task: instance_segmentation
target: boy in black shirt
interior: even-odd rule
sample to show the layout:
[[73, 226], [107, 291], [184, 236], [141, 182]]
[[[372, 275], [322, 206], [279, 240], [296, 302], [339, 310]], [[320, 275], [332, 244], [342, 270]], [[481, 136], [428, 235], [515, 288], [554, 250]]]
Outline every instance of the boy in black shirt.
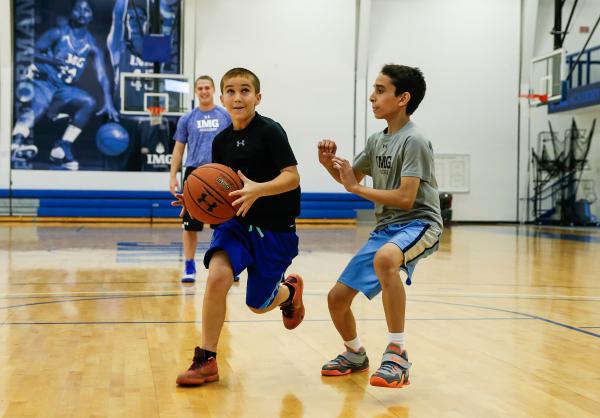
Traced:
[[293, 273], [284, 279], [284, 272], [298, 253], [298, 238], [295, 232], [295, 219], [300, 211], [300, 187], [296, 160], [283, 129], [277, 122], [256, 113], [255, 108], [261, 101], [260, 81], [255, 74], [245, 68], [235, 68], [228, 71], [221, 80], [221, 100], [231, 117], [233, 123], [214, 138], [211, 161], [229, 166], [238, 173], [244, 184], [243, 189], [230, 193], [238, 199], [232, 205], [239, 207], [236, 217], [220, 225], [215, 229], [209, 250], [205, 253], [204, 262], [209, 271], [203, 303], [202, 320], [202, 342], [200, 347], [196, 347], [193, 362], [189, 369], [178, 376], [176, 382], [180, 385], [198, 385], [219, 380], [216, 358], [217, 345], [226, 312], [226, 297], [236, 275], [247, 269], [248, 273], [246, 304], [254, 313], [265, 313], [279, 306], [282, 311], [284, 325], [288, 330], [297, 327], [304, 318], [304, 306], [302, 302], [303, 282], [299, 275]]

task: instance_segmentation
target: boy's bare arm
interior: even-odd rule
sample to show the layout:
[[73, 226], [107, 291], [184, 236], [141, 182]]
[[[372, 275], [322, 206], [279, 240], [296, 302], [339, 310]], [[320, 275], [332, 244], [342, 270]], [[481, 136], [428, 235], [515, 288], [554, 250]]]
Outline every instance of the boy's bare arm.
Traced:
[[248, 211], [255, 201], [260, 197], [280, 194], [295, 189], [299, 186], [300, 182], [297, 166], [294, 165], [283, 168], [278, 176], [271, 181], [260, 183], [248, 179], [241, 171], [237, 171], [244, 184], [244, 188], [230, 193], [230, 197], [231, 195], [239, 198], [232, 203], [235, 206], [240, 205], [238, 209], [237, 215], [245, 216]]
[[332, 160], [334, 168], [339, 172], [341, 181], [347, 191], [379, 204], [395, 207], [405, 210], [409, 210], [413, 207], [420, 183], [420, 177], [401, 177], [400, 187], [392, 190], [385, 190], [375, 189], [362, 185], [355, 179], [353, 171], [349, 161], [335, 156]]
[[353, 189], [352, 193], [356, 194], [368, 200], [387, 206], [396, 207], [407, 211], [412, 209], [415, 201], [420, 182], [420, 177], [401, 177], [401, 184], [398, 189], [388, 190], [383, 190], [375, 189], [358, 184], [358, 186]]
[[170, 182], [169, 187], [171, 194], [175, 195], [177, 191], [181, 191], [177, 178], [177, 174], [181, 167], [182, 159], [184, 151], [186, 144], [182, 143], [178, 141], [175, 141], [175, 145], [172, 154], [171, 164], [170, 171]]

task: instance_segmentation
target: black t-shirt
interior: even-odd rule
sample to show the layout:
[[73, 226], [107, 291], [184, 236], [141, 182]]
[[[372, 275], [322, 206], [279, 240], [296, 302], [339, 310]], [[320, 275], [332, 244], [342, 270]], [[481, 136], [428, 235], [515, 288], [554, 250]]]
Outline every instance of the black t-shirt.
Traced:
[[[283, 168], [297, 164], [296, 160], [285, 132], [279, 123], [256, 113], [254, 118], [246, 128], [235, 131], [231, 125], [218, 134], [214, 139], [212, 147], [212, 162], [227, 165], [235, 171], [240, 170], [250, 180], [261, 183], [272, 180], [278, 176]], [[244, 218], [237, 217], [242, 223], [276, 231], [295, 231], [295, 218], [300, 214], [300, 186], [295, 189], [281, 194], [270, 196], [264, 196], [256, 200]]]

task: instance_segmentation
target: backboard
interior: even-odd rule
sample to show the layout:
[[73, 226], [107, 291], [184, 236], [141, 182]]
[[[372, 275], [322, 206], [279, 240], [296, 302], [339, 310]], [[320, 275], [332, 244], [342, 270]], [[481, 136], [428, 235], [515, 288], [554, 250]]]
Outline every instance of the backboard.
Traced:
[[[548, 102], [560, 101], [562, 97], [562, 82], [566, 79], [565, 52], [562, 48], [548, 54], [534, 58], [531, 63], [530, 86], [530, 94], [533, 99], [533, 105], [545, 104]], [[542, 101], [539, 98], [547, 99]]]
[[179, 74], [130, 73], [121, 73], [120, 86], [120, 90], [121, 104], [120, 113], [126, 115], [135, 115], [146, 116], [150, 113], [149, 108], [161, 107], [164, 111], [161, 116], [180, 116], [186, 113], [191, 109], [192, 95], [191, 85], [189, 77]]

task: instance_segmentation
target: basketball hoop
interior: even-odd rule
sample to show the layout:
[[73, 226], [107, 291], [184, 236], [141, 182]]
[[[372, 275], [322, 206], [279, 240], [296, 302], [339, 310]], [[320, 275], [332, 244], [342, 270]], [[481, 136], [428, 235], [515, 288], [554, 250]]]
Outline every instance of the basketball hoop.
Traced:
[[166, 109], [160, 106], [151, 106], [147, 108], [147, 112], [149, 113], [150, 125], [153, 126], [160, 125], [162, 121], [162, 116]]
[[526, 98], [530, 100], [537, 100], [542, 104], [547, 104], [548, 102], [548, 95], [546, 94], [522, 94], [518, 96], [521, 98]]

